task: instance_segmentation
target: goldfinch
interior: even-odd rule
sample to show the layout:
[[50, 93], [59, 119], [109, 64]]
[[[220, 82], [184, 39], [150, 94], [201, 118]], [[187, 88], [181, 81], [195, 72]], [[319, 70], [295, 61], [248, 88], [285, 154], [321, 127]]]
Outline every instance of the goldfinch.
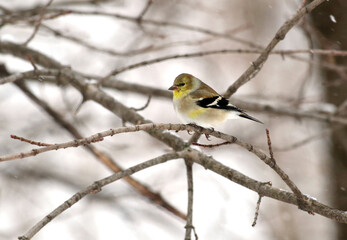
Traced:
[[233, 119], [241, 117], [261, 123], [258, 119], [254, 118], [247, 114], [242, 110], [233, 105], [225, 98], [220, 95], [212, 88], [194, 76], [186, 73], [182, 73], [175, 78], [173, 85], [168, 89], [173, 91], [173, 103], [175, 111], [182, 122], [188, 124], [195, 124], [207, 128], [213, 128], [218, 125], [229, 119]]

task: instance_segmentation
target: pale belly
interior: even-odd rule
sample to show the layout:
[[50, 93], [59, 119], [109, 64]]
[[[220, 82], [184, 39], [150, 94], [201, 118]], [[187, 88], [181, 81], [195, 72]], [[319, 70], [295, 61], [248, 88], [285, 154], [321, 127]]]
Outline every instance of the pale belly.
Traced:
[[196, 105], [195, 103], [191, 104], [187, 103], [183, 101], [175, 101], [174, 99], [174, 107], [178, 117], [184, 124], [193, 123], [206, 128], [213, 128], [222, 123], [226, 120], [228, 115], [222, 110], [218, 110], [210, 108], [202, 108]]

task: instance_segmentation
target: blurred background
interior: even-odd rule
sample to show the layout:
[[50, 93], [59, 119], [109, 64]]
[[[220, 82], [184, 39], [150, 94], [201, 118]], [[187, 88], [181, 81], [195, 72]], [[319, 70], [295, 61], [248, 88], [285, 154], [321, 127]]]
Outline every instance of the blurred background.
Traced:
[[[64, 65], [89, 76], [104, 77], [112, 71], [140, 62], [168, 56], [173, 56], [168, 60], [140, 66], [116, 75], [103, 90], [128, 107], [141, 108], [147, 101], [149, 95], [140, 93], [134, 88], [121, 88], [122, 83], [134, 83], [163, 90], [168, 89], [177, 75], [184, 72], [194, 75], [222, 93], [246, 70], [259, 54], [245, 54], [241, 50], [260, 50], [269, 43], [281, 25], [295, 13], [303, 1], [249, 0], [218, 0], [214, 1], [180, 0], [55, 0], [51, 2], [37, 0], [0, 0], [0, 40], [26, 45], [51, 57]], [[345, 123], [324, 120], [331, 116], [346, 120], [347, 110], [346, 58], [330, 54], [320, 55], [307, 52], [299, 54], [272, 54], [257, 76], [238, 90], [231, 99], [234, 103], [265, 123], [265, 127], [270, 129], [275, 157], [279, 166], [289, 175], [302, 192], [332, 207], [347, 211], [347, 131]], [[194, 169], [194, 210], [193, 223], [200, 239], [347, 239], [347, 226], [318, 215], [310, 215], [294, 206], [267, 198], [263, 198], [257, 226], [251, 227], [258, 195], [195, 164]], [[113, 173], [85, 148], [80, 147], [40, 154], [34, 157], [0, 163], [0, 239], [13, 239], [23, 234], [51, 211], [77, 192], [97, 180]], [[118, 181], [102, 189], [100, 193], [86, 197], [51, 222], [36, 235], [34, 239], [183, 239], [185, 221], [148, 200], [123, 181]], [[0, 156], [30, 151], [34, 146], [10, 138], [11, 134], [46, 143], [58, 143], [68, 141], [75, 138], [39, 105], [34, 102], [15, 84], [0, 85]], [[79, 106], [83, 98], [75, 88], [50, 81], [29, 79], [26, 84], [32, 92], [57, 112], [84, 136], [122, 126], [122, 120], [97, 103], [89, 101]], [[293, 28], [275, 50], [321, 49], [331, 50], [347, 50], [347, 1], [331, 0], [322, 4]], [[92, 145], [108, 155], [122, 167], [126, 168], [170, 151], [168, 147], [142, 131], [114, 136]], [[179, 211], [186, 212], [187, 198], [186, 174], [184, 161], [176, 160], [136, 173], [134, 177], [162, 196]], [[260, 181], [271, 181], [275, 187], [289, 189], [270, 168], [249, 152], [236, 146], [228, 145], [216, 148], [201, 150], [224, 164]], [[220, 126], [217, 130], [233, 135], [268, 152], [264, 126], [247, 120], [234, 120]], [[178, 123], [168, 92], [160, 95], [153, 95], [147, 108], [140, 112], [146, 119], [160, 123]], [[28, 71], [34, 69], [30, 63], [0, 51], [1, 74]], [[202, 54], [208, 50], [240, 49], [240, 53]], [[172, 57], [190, 53], [202, 53], [195, 57]], [[176, 133], [187, 141], [191, 137], [186, 132]], [[204, 137], [199, 142], [208, 143]], [[212, 138], [212, 143], [220, 142]]]

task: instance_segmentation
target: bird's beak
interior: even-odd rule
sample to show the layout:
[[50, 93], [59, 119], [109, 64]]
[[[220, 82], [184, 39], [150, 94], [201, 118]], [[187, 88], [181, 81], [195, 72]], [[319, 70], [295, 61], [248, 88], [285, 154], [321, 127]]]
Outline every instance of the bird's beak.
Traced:
[[177, 89], [177, 86], [174, 85], [172, 86], [167, 90], [171, 90], [172, 91]]

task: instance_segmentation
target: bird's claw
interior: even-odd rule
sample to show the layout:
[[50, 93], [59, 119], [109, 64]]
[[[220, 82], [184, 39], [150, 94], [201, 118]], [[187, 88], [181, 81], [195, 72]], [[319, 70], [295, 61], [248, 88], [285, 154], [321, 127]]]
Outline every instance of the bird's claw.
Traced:
[[211, 141], [209, 137], [210, 137], [210, 135], [206, 133], [205, 132], [205, 136], [208, 141]]
[[[209, 137], [211, 136], [209, 134], [205, 133], [205, 136], [208, 141], [211, 141]], [[214, 128], [209, 128], [210, 132], [210, 133], [214, 132]]]

